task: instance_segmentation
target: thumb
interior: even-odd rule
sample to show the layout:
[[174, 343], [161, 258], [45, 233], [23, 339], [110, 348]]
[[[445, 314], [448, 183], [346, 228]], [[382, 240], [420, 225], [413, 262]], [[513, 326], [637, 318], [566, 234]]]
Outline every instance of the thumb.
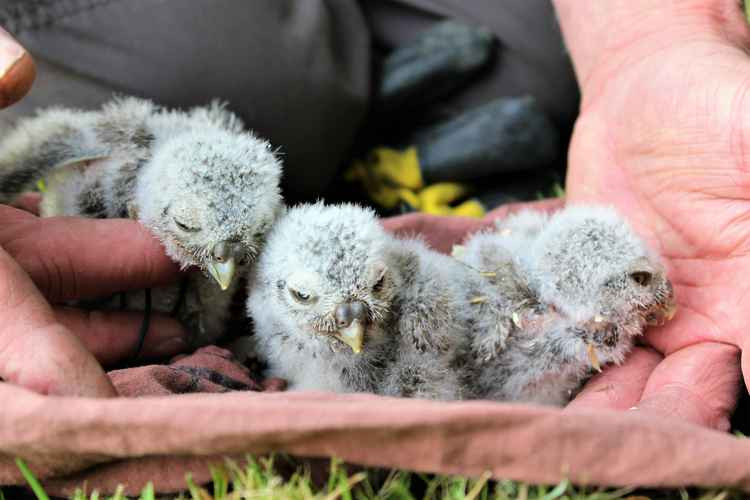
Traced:
[[0, 109], [9, 106], [22, 98], [30, 89], [36, 74], [34, 63], [30, 55], [15, 39], [0, 27]]
[[[702, 425], [726, 431], [730, 428], [729, 417], [736, 404], [740, 382], [739, 353], [736, 346], [713, 342], [702, 342], [685, 347], [668, 355], [654, 370], [644, 389], [641, 400], [637, 405], [637, 409], [643, 412], [676, 417]], [[743, 354], [743, 362], [747, 356]]]
[[57, 321], [51, 308], [34, 286], [30, 278], [0, 246], [0, 379], [45, 394], [89, 396], [115, 396], [115, 391], [99, 364], [83, 345], [70, 331]]

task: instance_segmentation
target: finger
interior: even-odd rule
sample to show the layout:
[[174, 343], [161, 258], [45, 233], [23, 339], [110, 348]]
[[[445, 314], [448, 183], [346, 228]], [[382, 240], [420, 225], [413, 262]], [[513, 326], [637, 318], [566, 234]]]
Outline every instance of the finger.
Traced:
[[467, 234], [470, 234], [490, 225], [491, 223], [483, 219], [463, 217], [438, 216], [419, 213], [414, 213], [383, 219], [383, 225], [385, 229], [401, 237], [413, 237], [418, 235], [429, 245], [436, 250], [443, 253], [450, 253], [453, 245], [463, 240]]
[[39, 207], [41, 200], [41, 194], [33, 192], [27, 192], [20, 195], [13, 201], [12, 206], [36, 215], [39, 215]]
[[0, 109], [9, 106], [22, 98], [30, 89], [36, 74], [34, 63], [30, 56], [20, 44], [4, 30], [0, 27]]
[[121, 219], [99, 220], [69, 217], [36, 218], [25, 212], [5, 206], [0, 206], [0, 243], [31, 277], [36, 285], [52, 303], [75, 299], [100, 297], [122, 291], [139, 289], [167, 284], [176, 278], [178, 266], [166, 256], [161, 245], [154, 236], [136, 221]]
[[30, 279], [5, 251], [0, 248], [0, 378], [7, 382], [13, 383], [44, 394], [92, 396], [115, 396], [114, 389], [100, 366], [79, 340], [64, 327], [56, 322], [53, 312], [36, 289]]
[[421, 213], [408, 214], [384, 219], [383, 224], [386, 230], [403, 237], [421, 236], [432, 248], [444, 253], [449, 253], [454, 245], [464, 240], [467, 236], [485, 228], [492, 226], [492, 221], [498, 218], [502, 218], [524, 209], [545, 211], [550, 212], [562, 207], [564, 200], [560, 199], [552, 199], [536, 202], [514, 203], [506, 204], [491, 211], [482, 219], [463, 217], [454, 217], [438, 216]]
[[669, 355], [655, 368], [644, 389], [641, 401], [637, 405], [638, 411], [675, 417], [709, 427], [726, 431], [730, 428], [729, 417], [736, 404], [740, 382], [739, 350], [731, 345], [709, 342], [704, 342], [683, 348]]
[[556, 211], [562, 209], [565, 203], [565, 199], [561, 198], [553, 198], [530, 202], [509, 203], [496, 208], [489, 212], [484, 218], [490, 220], [501, 219], [518, 212], [522, 210], [526, 210], [539, 211], [547, 213], [551, 213]]
[[638, 347], [633, 350], [622, 365], [605, 368], [603, 372], [591, 378], [574, 400], [566, 406], [566, 410], [584, 408], [625, 410], [631, 408], [640, 400], [650, 375], [663, 358], [660, 354], [651, 349]]
[[740, 345], [741, 351], [741, 368], [745, 385], [745, 390], [750, 391], [750, 336], [746, 335], [742, 340], [744, 342]]
[[[103, 311], [86, 311], [74, 308], [61, 307], [54, 310], [57, 321], [78, 337], [86, 348], [105, 366], [110, 366], [128, 359], [134, 355], [138, 345], [144, 318], [143, 313], [135, 312]], [[142, 349], [138, 354], [139, 358], [157, 358], [170, 357], [187, 350], [187, 333], [178, 321], [166, 315], [151, 313], [148, 330]]]

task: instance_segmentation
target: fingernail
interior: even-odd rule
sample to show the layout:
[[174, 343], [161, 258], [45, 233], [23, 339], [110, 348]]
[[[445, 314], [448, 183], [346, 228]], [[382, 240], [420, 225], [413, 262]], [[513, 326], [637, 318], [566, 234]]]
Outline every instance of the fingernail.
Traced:
[[156, 344], [151, 351], [156, 356], [172, 356], [187, 350], [187, 342], [182, 337], [173, 337]]
[[636, 406], [633, 406], [629, 408], [628, 411], [636, 411], [640, 409]]
[[15, 41], [6, 31], [0, 28], [0, 80], [5, 77], [8, 72], [24, 55], [26, 53], [22, 46]]

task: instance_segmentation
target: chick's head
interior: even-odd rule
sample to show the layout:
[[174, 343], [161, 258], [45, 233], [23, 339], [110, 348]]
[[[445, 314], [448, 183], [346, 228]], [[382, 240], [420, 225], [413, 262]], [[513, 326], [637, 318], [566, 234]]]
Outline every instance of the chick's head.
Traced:
[[183, 267], [197, 266], [212, 276], [224, 290], [229, 287], [237, 267], [255, 260], [267, 234], [282, 207], [279, 185], [282, 166], [268, 143], [248, 133], [240, 133], [208, 128], [186, 132], [154, 146], [154, 155], [139, 180], [136, 196], [140, 219], [152, 228], [163, 244], [168, 254]]
[[663, 267], [628, 225], [614, 210], [605, 207], [573, 206], [555, 215], [533, 244], [527, 261], [532, 263], [532, 282], [543, 302], [550, 304], [571, 319], [587, 328], [616, 330], [627, 335], [639, 335], [646, 325], [660, 325], [672, 318], [676, 309], [673, 288]]
[[381, 227], [372, 211], [350, 204], [329, 206], [318, 203], [293, 207], [276, 224], [270, 234], [258, 267], [262, 280], [270, 289], [269, 307], [275, 308], [274, 316], [287, 323], [286, 332], [298, 335], [297, 342], [329, 343], [331, 348], [357, 354], [368, 348], [368, 343], [383, 341], [384, 330], [383, 326], [388, 319], [396, 289], [396, 274], [385, 261], [386, 246], [390, 238]]

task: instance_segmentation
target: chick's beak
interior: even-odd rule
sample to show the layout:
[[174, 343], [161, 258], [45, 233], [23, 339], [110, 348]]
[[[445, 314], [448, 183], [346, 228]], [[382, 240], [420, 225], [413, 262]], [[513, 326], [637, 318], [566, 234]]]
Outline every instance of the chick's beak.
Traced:
[[240, 254], [240, 248], [238, 242], [226, 241], [222, 241], [215, 245], [212, 251], [212, 257], [207, 266], [207, 269], [210, 274], [217, 282], [222, 290], [226, 291], [231, 284], [235, 273], [236, 265], [236, 256]]
[[366, 306], [361, 302], [355, 301], [339, 304], [335, 309], [334, 314], [338, 329], [334, 336], [349, 346], [355, 354], [359, 354], [362, 350], [367, 317], [367, 311]]
[[365, 328], [362, 322], [358, 320], [354, 320], [347, 328], [339, 329], [335, 336], [350, 347], [354, 353], [359, 354], [362, 350], [363, 341]]
[[236, 265], [234, 257], [230, 257], [222, 261], [213, 260], [206, 266], [210, 274], [217, 282], [223, 291], [228, 289], [233, 279]]

